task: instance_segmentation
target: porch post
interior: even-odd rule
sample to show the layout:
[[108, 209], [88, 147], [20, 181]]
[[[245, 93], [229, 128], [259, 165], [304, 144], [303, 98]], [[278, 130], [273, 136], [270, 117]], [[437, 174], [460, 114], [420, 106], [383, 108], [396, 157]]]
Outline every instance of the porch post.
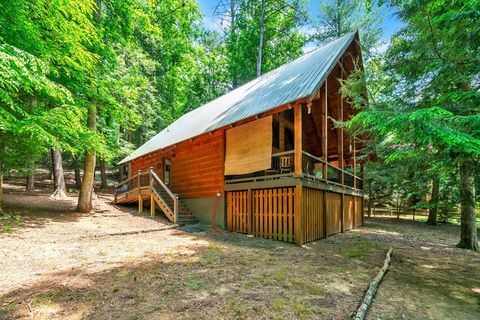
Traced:
[[[344, 126], [340, 127], [339, 148], [339, 166], [341, 170], [341, 174], [340, 179], [341, 184], [344, 185], [344, 169], [345, 171], [344, 162], [344, 131], [343, 127]], [[340, 94], [340, 121], [344, 122], [344, 101], [342, 96]], [[342, 65], [341, 78], [342, 79], [343, 79], [344, 71], [343, 72], [343, 67]]]
[[[340, 176], [340, 183], [342, 184], [343, 188], [341, 196], [341, 233], [345, 232], [344, 220], [345, 214], [345, 183], [344, 179], [345, 177], [344, 172], [345, 168], [344, 163], [344, 131], [343, 126], [340, 127], [339, 146], [338, 154], [339, 168], [341, 169]], [[343, 122], [344, 118], [344, 101], [342, 95], [339, 96], [340, 102], [340, 118], [339, 120]], [[342, 62], [343, 58], [340, 62], [341, 66], [341, 79], [343, 79], [344, 73]]]
[[138, 194], [138, 213], [142, 213], [143, 211], [143, 198], [141, 192], [141, 177], [142, 171], [140, 170], [138, 170], [137, 182]]
[[356, 165], [356, 147], [355, 136], [353, 136], [353, 165], [352, 169], [354, 184], [354, 190], [357, 190], [357, 182]]
[[294, 155], [295, 159], [294, 163], [295, 167], [295, 176], [302, 176], [302, 106], [299, 102], [294, 105]]
[[327, 78], [324, 85], [325, 90], [324, 91], [324, 95], [321, 100], [322, 114], [322, 154], [324, 163], [323, 170], [323, 177], [326, 182], [328, 179], [327, 175], [328, 173], [328, 155], [327, 157], [328, 149], [328, 124], [327, 120], [328, 114], [328, 89]]

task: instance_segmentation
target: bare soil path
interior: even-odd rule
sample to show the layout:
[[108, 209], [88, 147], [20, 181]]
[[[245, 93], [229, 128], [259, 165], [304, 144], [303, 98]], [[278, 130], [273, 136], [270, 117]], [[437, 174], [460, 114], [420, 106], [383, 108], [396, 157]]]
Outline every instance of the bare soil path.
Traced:
[[247, 237], [243, 235], [215, 232], [202, 225], [146, 233], [106, 236], [111, 233], [162, 228], [170, 224], [160, 217], [152, 218], [134, 213], [135, 207], [117, 208], [109, 204], [110, 194], [99, 194], [95, 202], [97, 213], [88, 215], [73, 213], [76, 197], [63, 201], [53, 201], [48, 198], [48, 192], [40, 190], [33, 195], [26, 195], [13, 185], [8, 187], [5, 200], [7, 211], [21, 218], [0, 218], [0, 230], [10, 226], [0, 234], [0, 319], [313, 319], [347, 319], [354, 314], [370, 281], [381, 267], [387, 247], [394, 246], [391, 266], [381, 285], [369, 314], [369, 319], [480, 319], [480, 255], [453, 248], [458, 236], [458, 226], [444, 225], [434, 228], [410, 221], [378, 218], [368, 220], [366, 226], [300, 247], [280, 242]]

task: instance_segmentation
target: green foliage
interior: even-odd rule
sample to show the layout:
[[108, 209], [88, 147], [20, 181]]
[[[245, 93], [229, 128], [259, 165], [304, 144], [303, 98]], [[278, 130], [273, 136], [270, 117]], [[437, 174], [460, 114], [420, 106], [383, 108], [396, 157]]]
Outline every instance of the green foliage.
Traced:
[[372, 51], [379, 43], [382, 32], [381, 25], [383, 18], [384, 6], [377, 3], [371, 4], [367, 7], [363, 6], [359, 0], [322, 0], [319, 7], [318, 18], [315, 27], [315, 32], [312, 36], [313, 40], [319, 43], [324, 43], [329, 42], [349, 33], [357, 30], [360, 32], [361, 44], [363, 51], [369, 56], [373, 55]]
[[[446, 221], [459, 202], [459, 181], [458, 164], [467, 161], [478, 167], [480, 156], [480, 97], [479, 93], [480, 55], [480, 32], [475, 23], [480, 17], [480, 3], [476, 1], [447, 1], [425, 0], [421, 1], [390, 1], [396, 6], [405, 25], [392, 39], [389, 48], [383, 57], [377, 57], [368, 65], [367, 72], [358, 69], [342, 86], [342, 94], [351, 98], [351, 104], [361, 111], [348, 124], [349, 131], [357, 135], [368, 135], [372, 140], [363, 151], [365, 159], [374, 155], [378, 160], [372, 175], [373, 186], [380, 185], [389, 189], [390, 195], [399, 194], [402, 200], [415, 199], [415, 207], [427, 208], [438, 204], [441, 219]], [[440, 179], [440, 195], [436, 203], [427, 201], [433, 178]]]
[[[306, 23], [306, 13], [303, 1], [295, 1], [281, 0], [279, 1], [267, 1], [265, 11], [265, 25], [262, 73], [267, 72], [301, 55], [303, 46], [308, 38], [301, 32], [300, 27]], [[235, 15], [235, 23], [225, 35], [226, 51], [228, 70], [233, 88], [256, 77], [256, 68], [258, 52], [261, 9], [261, 2], [257, 0], [247, 0], [238, 2], [238, 9]]]

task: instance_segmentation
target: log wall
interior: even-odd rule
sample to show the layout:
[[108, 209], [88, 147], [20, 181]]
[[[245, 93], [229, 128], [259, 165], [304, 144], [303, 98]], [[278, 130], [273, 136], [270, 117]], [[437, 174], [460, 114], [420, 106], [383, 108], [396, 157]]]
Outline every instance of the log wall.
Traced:
[[168, 150], [160, 150], [146, 155], [132, 161], [131, 166], [132, 170], [132, 174], [136, 174], [138, 170], [148, 170], [151, 166], [160, 178], [164, 180], [164, 169], [165, 159], [170, 159], [170, 186], [173, 192], [178, 193], [181, 197], [194, 198], [215, 196], [218, 190], [223, 193], [224, 179], [224, 130], [219, 130], [211, 134], [206, 134], [199, 137], [192, 141], [188, 141], [181, 143], [177, 146], [168, 148]]

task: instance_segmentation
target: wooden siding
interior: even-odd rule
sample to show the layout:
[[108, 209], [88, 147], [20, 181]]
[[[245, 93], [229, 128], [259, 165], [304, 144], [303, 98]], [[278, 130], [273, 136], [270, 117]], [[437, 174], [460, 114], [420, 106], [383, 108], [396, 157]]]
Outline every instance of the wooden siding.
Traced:
[[327, 236], [333, 235], [342, 231], [341, 226], [341, 195], [337, 193], [332, 193], [330, 191], [327, 195]]
[[324, 195], [325, 191], [309, 188], [303, 188], [302, 193], [302, 202], [303, 200], [302, 216], [303, 242], [310, 242], [319, 239], [324, 238]]
[[[227, 229], [234, 232], [247, 233], [260, 237], [291, 242], [295, 242], [294, 231], [294, 214], [295, 188], [289, 187], [284, 188], [275, 188], [227, 192]], [[251, 192], [251, 201], [248, 201], [248, 192]]]
[[345, 195], [344, 198], [345, 198], [344, 207], [344, 230], [349, 230], [353, 228], [355, 217], [354, 198], [353, 196]]
[[167, 150], [160, 150], [134, 160], [131, 162], [132, 174], [136, 174], [137, 170], [147, 170], [152, 166], [157, 174], [162, 180], [164, 177], [164, 159], [170, 159], [171, 180], [170, 185], [173, 192], [177, 193], [182, 197], [186, 197], [193, 198], [198, 197], [215, 196], [217, 191], [223, 192], [224, 180], [224, 130], [219, 130], [212, 134], [206, 134], [191, 141], [187, 141]]
[[218, 191], [223, 192], [224, 180], [224, 130], [219, 130], [201, 142], [189, 144], [184, 147], [180, 146], [174, 151], [174, 155], [171, 159], [171, 183], [172, 189], [183, 197], [196, 197], [215, 196]]
[[[344, 232], [363, 224], [362, 213], [362, 198], [331, 192], [311, 188], [296, 186], [297, 187], [274, 188], [234, 191], [226, 192], [227, 206], [227, 231], [251, 234], [255, 236], [300, 244], [325, 238], [325, 231], [328, 236], [342, 232], [342, 224]], [[342, 207], [344, 211], [342, 223]], [[325, 215], [325, 205], [327, 210]], [[342, 197], [344, 201], [342, 206]]]
[[156, 174], [163, 180], [163, 158], [166, 153], [161, 151], [157, 151], [152, 153], [136, 159], [131, 162], [131, 168], [132, 172], [130, 173], [132, 176], [137, 174], [138, 170], [148, 170], [151, 168], [153, 168]]
[[248, 232], [249, 222], [247, 203], [248, 191], [244, 190], [242, 191], [235, 191], [227, 193], [227, 230], [231, 232], [246, 233]]
[[355, 227], [357, 227], [363, 225], [363, 198], [359, 197], [355, 197]]
[[294, 208], [295, 188], [287, 187], [289, 188], [279, 188], [255, 190], [252, 191], [252, 198], [253, 230], [253, 234], [260, 237], [278, 240], [282, 240], [288, 242], [294, 242]]

